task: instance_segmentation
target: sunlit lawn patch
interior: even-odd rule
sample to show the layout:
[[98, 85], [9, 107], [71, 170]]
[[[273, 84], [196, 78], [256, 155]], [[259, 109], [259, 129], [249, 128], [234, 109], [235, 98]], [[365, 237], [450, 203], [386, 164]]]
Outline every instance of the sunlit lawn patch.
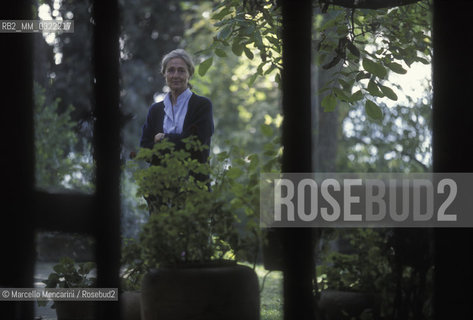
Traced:
[[282, 310], [282, 272], [278, 271], [273, 271], [268, 274], [268, 272], [262, 265], [258, 265], [255, 270], [258, 276], [260, 285], [260, 290], [262, 289], [260, 294], [261, 300], [261, 320], [281, 320], [283, 315]]

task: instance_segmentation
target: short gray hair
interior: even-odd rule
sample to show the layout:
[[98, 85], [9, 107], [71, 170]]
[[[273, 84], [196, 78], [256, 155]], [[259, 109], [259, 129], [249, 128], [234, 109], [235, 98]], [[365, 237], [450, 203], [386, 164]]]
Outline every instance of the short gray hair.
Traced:
[[161, 72], [164, 76], [166, 69], [167, 65], [170, 60], [175, 58], [179, 58], [183, 60], [186, 64], [188, 69], [189, 74], [191, 77], [194, 73], [195, 67], [191, 57], [189, 53], [182, 49], [175, 49], [164, 56], [161, 63]]

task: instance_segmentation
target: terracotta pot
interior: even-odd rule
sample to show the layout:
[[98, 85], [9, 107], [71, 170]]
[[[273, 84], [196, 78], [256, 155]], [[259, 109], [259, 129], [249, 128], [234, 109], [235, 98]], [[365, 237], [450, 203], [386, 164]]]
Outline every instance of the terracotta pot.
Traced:
[[227, 263], [195, 264], [161, 268], [148, 272], [143, 281], [141, 302], [142, 320], [183, 320], [187, 319], [198, 320], [259, 320], [260, 309], [259, 304], [259, 287], [256, 273], [249, 267], [226, 262]]

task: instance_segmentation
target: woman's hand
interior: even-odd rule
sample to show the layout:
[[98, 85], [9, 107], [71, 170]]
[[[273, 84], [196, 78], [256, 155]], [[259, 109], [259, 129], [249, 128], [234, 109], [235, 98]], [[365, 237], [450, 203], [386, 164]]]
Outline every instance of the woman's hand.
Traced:
[[154, 142], [156, 143], [162, 140], [163, 138], [164, 140], [165, 134], [163, 133], [159, 133], [155, 135], [154, 138]]

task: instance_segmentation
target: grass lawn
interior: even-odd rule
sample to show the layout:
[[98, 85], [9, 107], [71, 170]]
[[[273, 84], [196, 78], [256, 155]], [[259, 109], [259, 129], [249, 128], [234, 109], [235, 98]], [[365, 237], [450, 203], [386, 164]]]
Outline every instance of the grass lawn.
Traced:
[[[282, 303], [282, 281], [283, 279], [282, 272], [278, 271], [273, 271], [268, 274], [268, 272], [262, 265], [258, 265], [255, 270], [259, 278], [260, 290], [263, 289], [260, 293], [261, 303], [261, 320], [280, 320], [283, 318]], [[264, 279], [266, 275], [266, 279]]]

